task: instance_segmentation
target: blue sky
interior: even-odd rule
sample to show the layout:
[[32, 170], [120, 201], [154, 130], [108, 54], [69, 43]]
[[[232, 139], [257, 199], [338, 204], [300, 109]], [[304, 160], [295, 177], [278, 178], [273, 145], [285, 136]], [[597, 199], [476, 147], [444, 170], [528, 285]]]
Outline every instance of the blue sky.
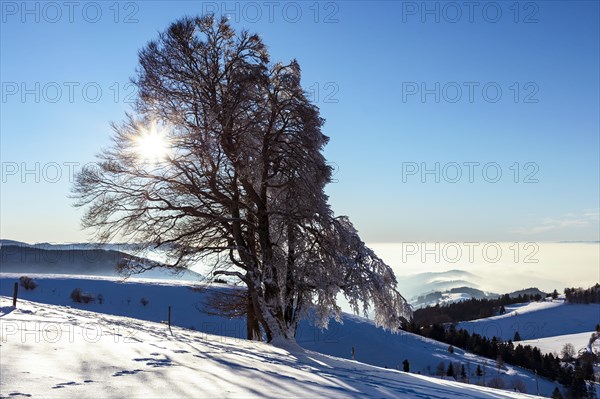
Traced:
[[26, 241], [70, 242], [87, 240], [87, 234], [79, 228], [80, 211], [70, 207], [70, 172], [94, 160], [94, 154], [110, 144], [110, 122], [122, 120], [133, 91], [127, 80], [136, 73], [137, 51], [178, 17], [212, 11], [229, 15], [234, 25], [259, 33], [269, 47], [273, 61], [297, 58], [303, 70], [303, 85], [312, 92], [326, 122], [323, 130], [331, 139], [325, 155], [336, 167], [335, 182], [327, 188], [335, 214], [349, 214], [366, 242], [439, 241], [518, 241], [599, 240], [599, 86], [599, 5], [598, 1], [478, 2], [471, 11], [463, 2], [203, 2], [74, 2], [71, 10], [62, 2], [1, 2], [0, 63], [2, 90], [0, 123], [2, 174], [0, 237]]

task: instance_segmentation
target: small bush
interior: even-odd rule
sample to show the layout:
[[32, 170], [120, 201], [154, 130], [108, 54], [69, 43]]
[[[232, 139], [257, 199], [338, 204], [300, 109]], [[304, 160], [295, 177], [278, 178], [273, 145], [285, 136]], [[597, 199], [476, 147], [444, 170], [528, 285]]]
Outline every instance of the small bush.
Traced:
[[505, 389], [505, 384], [503, 380], [499, 377], [494, 377], [489, 383], [488, 387], [499, 389]]
[[454, 348], [451, 344], [447, 349], [449, 353], [453, 354], [454, 352]]
[[27, 276], [21, 276], [19, 279], [21, 287], [22, 287], [26, 290], [34, 290], [38, 285], [33, 279]]
[[144, 307], [148, 305], [149, 301], [147, 298], [144, 297], [140, 299], [140, 302]]
[[79, 303], [83, 303], [87, 304], [92, 302], [95, 300], [94, 299], [93, 295], [86, 293], [82, 292], [81, 289], [77, 288], [71, 292], [70, 297], [74, 302]]
[[70, 297], [73, 301], [77, 303], [81, 303], [81, 297], [82, 293], [80, 289], [78, 287], [71, 292]]

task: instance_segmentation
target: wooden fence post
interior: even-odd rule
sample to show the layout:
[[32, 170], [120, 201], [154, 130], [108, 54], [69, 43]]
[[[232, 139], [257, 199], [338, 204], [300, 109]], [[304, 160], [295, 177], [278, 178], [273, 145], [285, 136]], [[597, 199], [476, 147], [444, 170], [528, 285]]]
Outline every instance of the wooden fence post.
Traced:
[[18, 289], [19, 283], [17, 282], [14, 283], [13, 298], [13, 307], [16, 307], [17, 301]]
[[168, 309], [168, 326], [169, 330], [171, 333], [172, 335], [171, 324], [171, 307], [169, 304]]

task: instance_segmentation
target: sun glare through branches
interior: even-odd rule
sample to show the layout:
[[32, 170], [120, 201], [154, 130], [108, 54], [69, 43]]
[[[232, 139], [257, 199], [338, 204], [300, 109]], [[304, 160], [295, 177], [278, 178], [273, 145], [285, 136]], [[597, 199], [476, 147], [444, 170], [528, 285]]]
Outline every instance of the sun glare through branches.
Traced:
[[171, 150], [170, 142], [167, 136], [167, 130], [155, 121], [153, 121], [148, 126], [142, 127], [139, 131], [139, 135], [133, 138], [133, 150], [139, 162], [150, 164], [158, 164], [167, 159], [170, 154]]

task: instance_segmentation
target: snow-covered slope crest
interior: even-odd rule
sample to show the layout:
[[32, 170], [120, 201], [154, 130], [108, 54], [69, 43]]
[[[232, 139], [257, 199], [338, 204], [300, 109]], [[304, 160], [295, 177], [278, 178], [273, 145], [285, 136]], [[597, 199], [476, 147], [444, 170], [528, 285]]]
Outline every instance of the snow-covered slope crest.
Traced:
[[537, 339], [528, 340], [518, 342], [522, 345], [536, 346], [544, 353], [553, 353], [559, 355], [566, 344], [573, 344], [576, 354], [590, 349], [595, 353], [600, 353], [600, 340], [597, 340], [590, 345], [590, 340], [595, 331], [588, 331], [583, 333], [567, 334]]
[[261, 343], [239, 340], [173, 327], [172, 334], [164, 324], [101, 314], [59, 306], [20, 301], [17, 309], [11, 308], [7, 297], [0, 297], [0, 373], [0, 396], [4, 398], [30, 397], [35, 398], [106, 398], [129, 397], [137, 398], [258, 397], [325, 397], [348, 398], [363, 397], [440, 398], [534, 398], [532, 396], [384, 369], [296, 348], [288, 350]]

